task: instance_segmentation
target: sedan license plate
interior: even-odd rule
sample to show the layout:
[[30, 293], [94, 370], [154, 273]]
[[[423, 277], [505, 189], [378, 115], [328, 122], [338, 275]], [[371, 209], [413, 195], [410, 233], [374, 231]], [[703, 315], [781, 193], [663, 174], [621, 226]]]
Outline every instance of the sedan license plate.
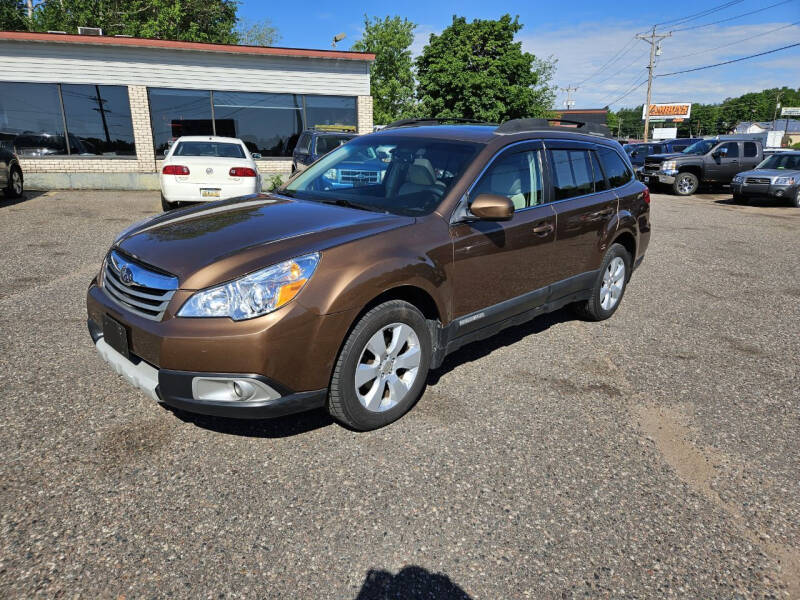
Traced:
[[103, 316], [103, 332], [105, 341], [115, 350], [128, 359], [130, 358], [127, 328], [121, 323], [106, 314]]
[[200, 190], [202, 198], [219, 198], [221, 190], [217, 188], [215, 189], [206, 188]]

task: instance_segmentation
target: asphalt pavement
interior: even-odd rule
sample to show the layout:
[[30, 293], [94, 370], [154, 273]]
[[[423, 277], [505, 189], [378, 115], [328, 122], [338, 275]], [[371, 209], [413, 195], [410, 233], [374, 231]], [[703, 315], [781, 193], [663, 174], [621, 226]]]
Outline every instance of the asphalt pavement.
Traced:
[[367, 433], [349, 432], [320, 411], [271, 421], [237, 421], [172, 413], [125, 384], [95, 353], [85, 326], [85, 291], [117, 231], [160, 209], [158, 193], [30, 192], [25, 200], [0, 204], [0, 597], [170, 597], [390, 599], [455, 598], [800, 598], [800, 210], [776, 204], [733, 206], [727, 194], [703, 194], [690, 198], [653, 195], [653, 241], [614, 318], [602, 323], [583, 323], [565, 309], [461, 350], [431, 375], [425, 395], [411, 413], [385, 429]]

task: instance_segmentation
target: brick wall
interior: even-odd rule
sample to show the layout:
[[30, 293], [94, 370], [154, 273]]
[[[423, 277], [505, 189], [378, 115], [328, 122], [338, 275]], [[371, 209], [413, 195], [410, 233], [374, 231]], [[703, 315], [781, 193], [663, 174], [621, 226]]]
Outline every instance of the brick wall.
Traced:
[[373, 130], [373, 100], [371, 96], [359, 96], [357, 99], [357, 113], [358, 133], [361, 134], [371, 133]]

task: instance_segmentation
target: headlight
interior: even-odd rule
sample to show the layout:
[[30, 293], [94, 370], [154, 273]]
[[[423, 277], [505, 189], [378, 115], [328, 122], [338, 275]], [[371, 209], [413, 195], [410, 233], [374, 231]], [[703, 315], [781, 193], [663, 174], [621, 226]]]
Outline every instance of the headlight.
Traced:
[[324, 173], [324, 178], [334, 181], [337, 180], [337, 169], [333, 168], [331, 168]]
[[661, 166], [661, 171], [666, 171], [675, 170], [676, 168], [676, 161], [664, 161]]
[[795, 177], [778, 177], [772, 182], [776, 185], [794, 185], [795, 181]]
[[732, 181], [735, 183], [742, 183], [743, 179], [743, 177], [738, 175], [735, 175]]
[[312, 275], [320, 259], [320, 253], [315, 253], [286, 261], [224, 284], [196, 292], [180, 309], [177, 316], [182, 317], [229, 317], [235, 321], [245, 320], [263, 315], [275, 310], [292, 300], [303, 288]]

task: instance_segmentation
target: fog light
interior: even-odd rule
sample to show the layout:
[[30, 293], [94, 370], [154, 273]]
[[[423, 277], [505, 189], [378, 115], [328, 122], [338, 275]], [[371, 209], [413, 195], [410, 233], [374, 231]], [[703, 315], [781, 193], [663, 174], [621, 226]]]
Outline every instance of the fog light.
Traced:
[[279, 398], [280, 394], [270, 386], [260, 380], [234, 377], [195, 377], [192, 381], [192, 394], [194, 399], [208, 401], [230, 401], [235, 402], [248, 401], [273, 400]]
[[255, 392], [255, 388], [249, 382], [241, 381], [234, 381], [233, 384], [234, 393], [239, 400], [246, 400], [252, 396]]
[[779, 190], [776, 192], [776, 196], [781, 197], [784, 195], [784, 191], [783, 190]]

